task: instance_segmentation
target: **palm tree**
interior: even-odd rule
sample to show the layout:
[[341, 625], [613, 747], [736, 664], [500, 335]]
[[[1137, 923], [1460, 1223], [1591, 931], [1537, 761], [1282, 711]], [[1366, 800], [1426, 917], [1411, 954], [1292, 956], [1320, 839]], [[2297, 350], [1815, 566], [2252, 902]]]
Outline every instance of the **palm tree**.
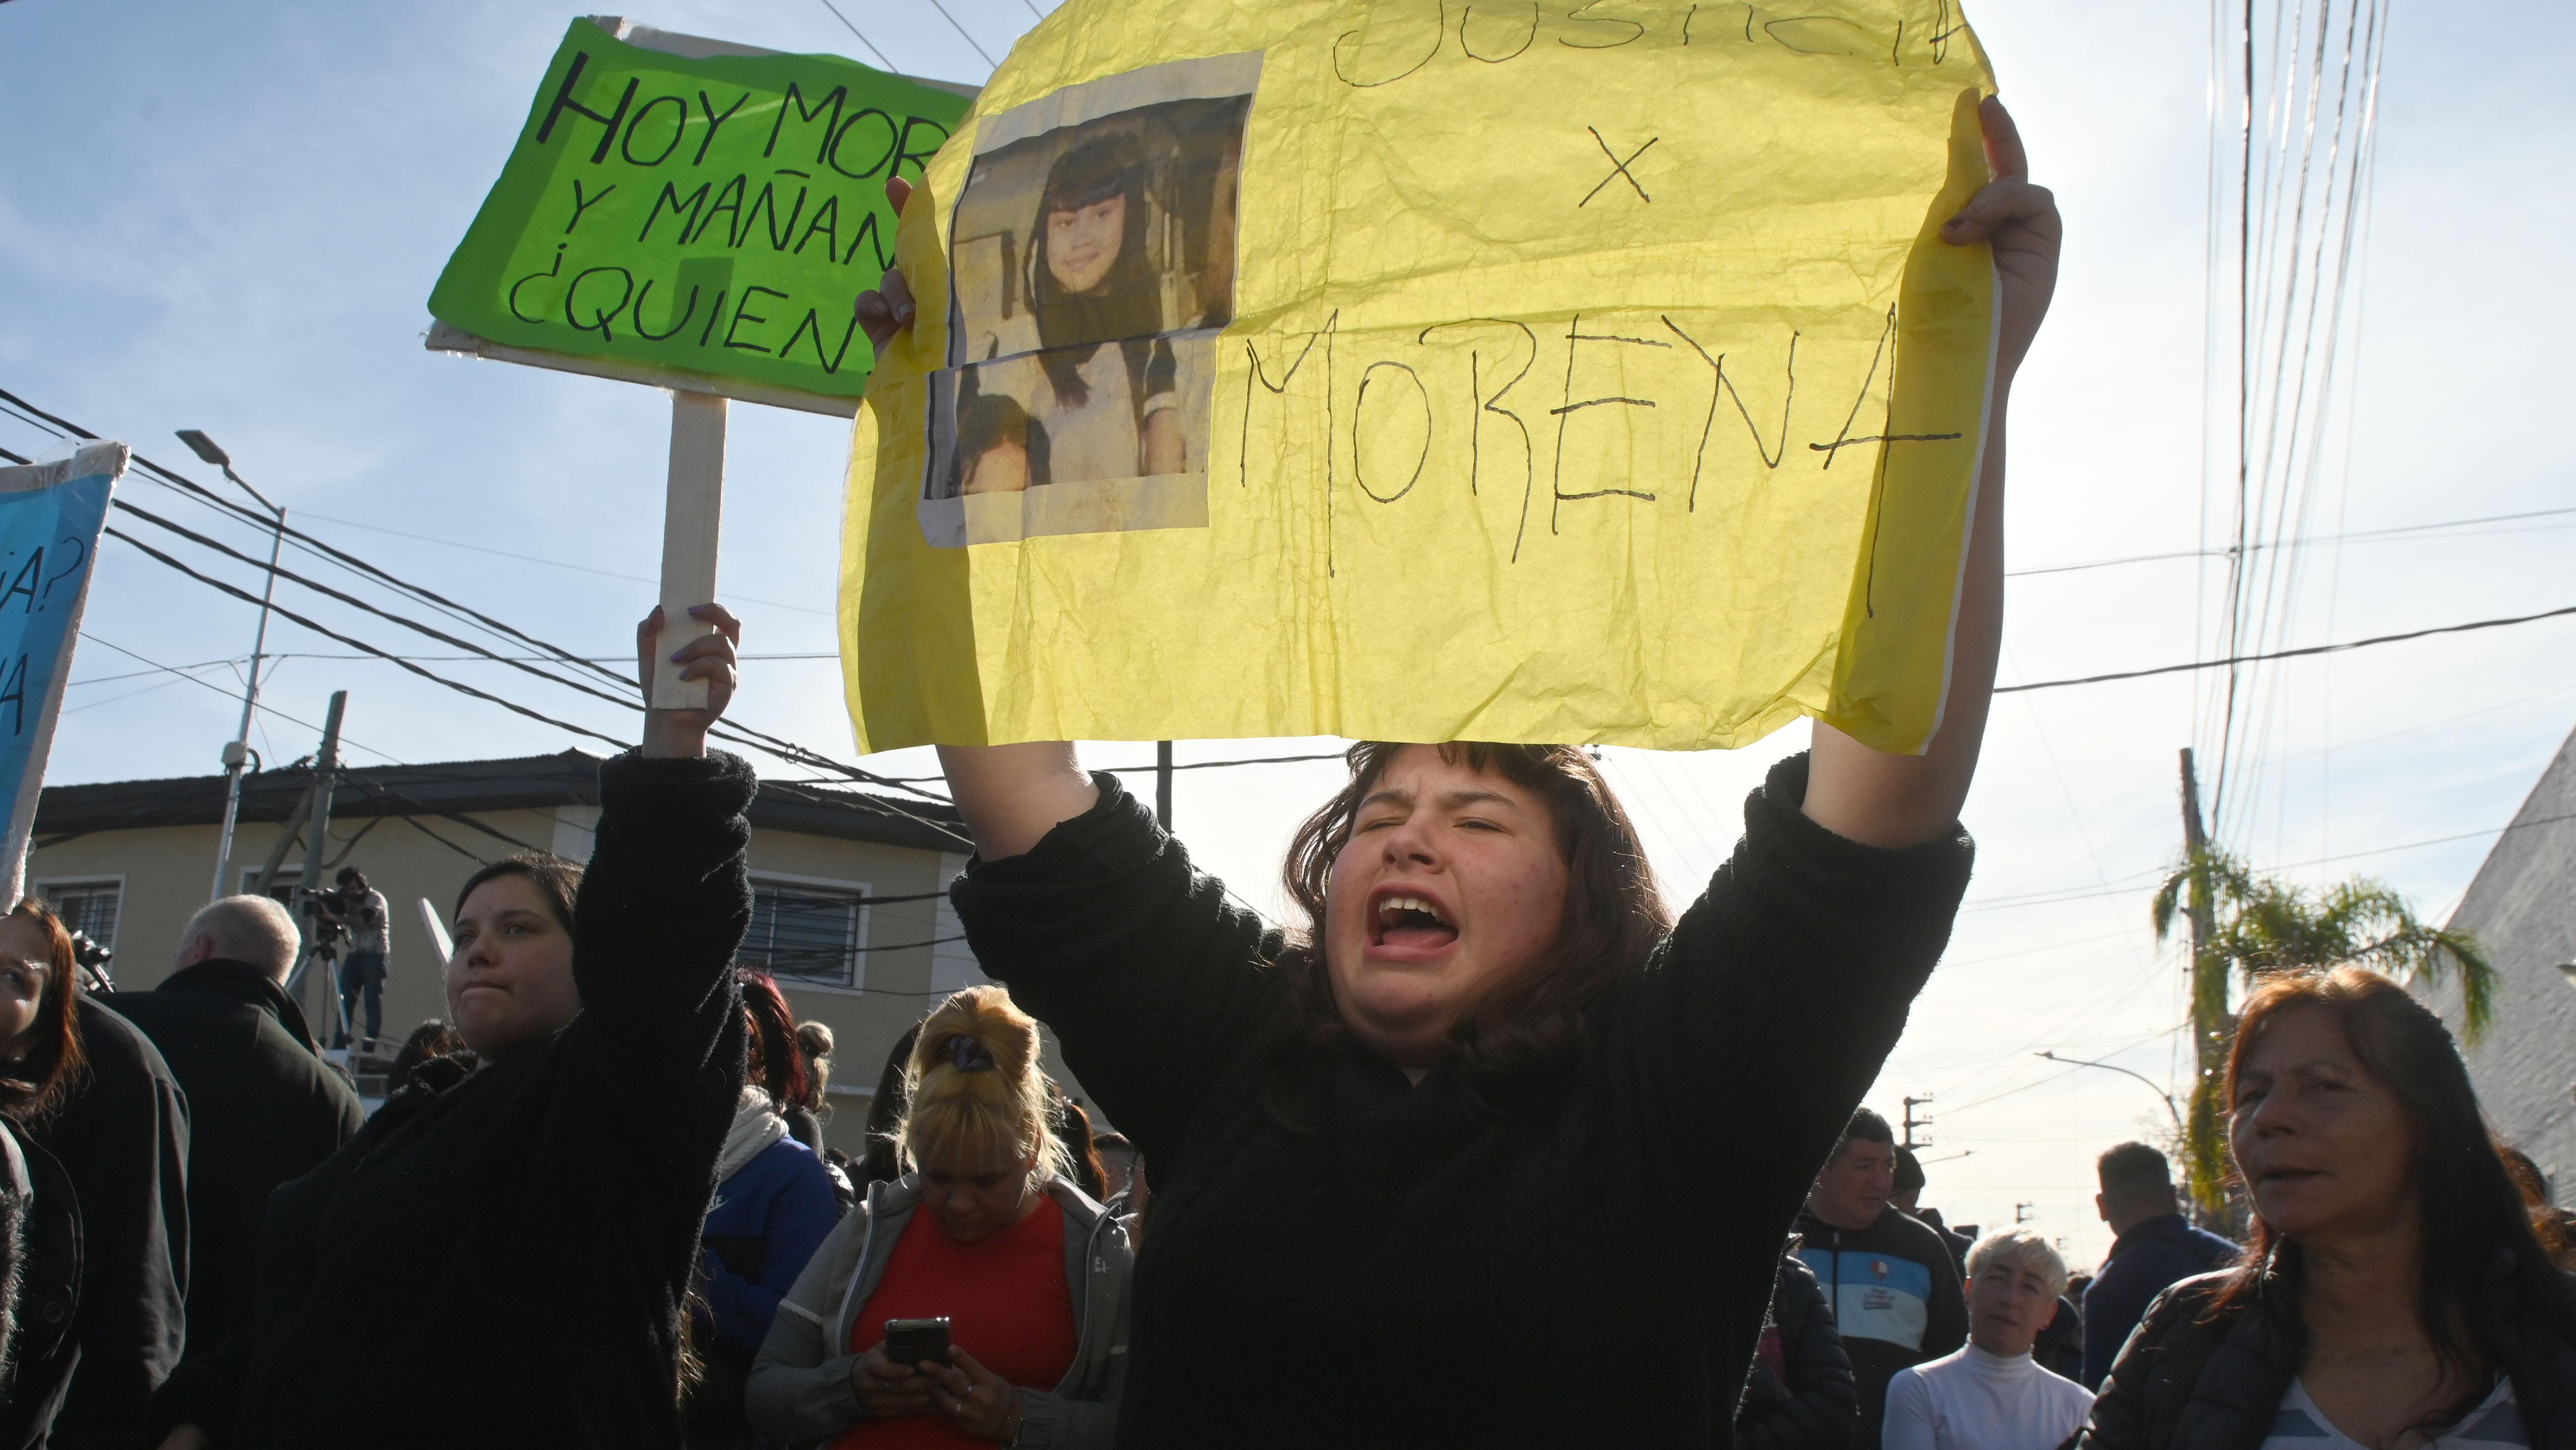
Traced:
[[2193, 1023], [2198, 1073], [2183, 1148], [2193, 1196], [2207, 1212], [2225, 1205], [2224, 1149], [2220, 1127], [2227, 1106], [2218, 1099], [2235, 1026], [2228, 1002], [2231, 978], [2248, 985], [2275, 973], [2320, 970], [2347, 963], [2368, 967], [2410, 984], [2441, 985], [2456, 967], [2464, 1001], [2464, 1039], [2476, 1044], [2491, 1020], [2498, 977], [2471, 933], [2424, 924], [2401, 895], [2378, 881], [2357, 877], [2323, 888], [2305, 888], [2253, 869], [2241, 858], [2218, 847], [2196, 850], [2164, 881], [2151, 906], [2157, 942], [2167, 939], [2179, 915], [2207, 916], [2192, 974]]

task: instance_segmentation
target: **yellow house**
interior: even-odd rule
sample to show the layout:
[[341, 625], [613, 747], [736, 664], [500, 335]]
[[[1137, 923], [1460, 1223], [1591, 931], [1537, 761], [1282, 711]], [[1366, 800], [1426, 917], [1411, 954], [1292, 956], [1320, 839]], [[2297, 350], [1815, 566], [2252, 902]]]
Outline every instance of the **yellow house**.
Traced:
[[[886, 1057], [900, 1035], [946, 994], [983, 980], [944, 892], [965, 861], [962, 846], [928, 824], [960, 831], [954, 810], [923, 800], [880, 796], [808, 782], [765, 782], [750, 811], [754, 918], [739, 959], [772, 972], [801, 1020], [828, 1023], [836, 1038], [827, 1140], [852, 1156], [862, 1152], [866, 1112]], [[446, 1015], [439, 960], [425, 912], [447, 923], [464, 880], [481, 865], [517, 852], [549, 852], [586, 862], [598, 813], [597, 756], [570, 750], [553, 756], [340, 770], [331, 806], [326, 857], [316, 872], [326, 886], [343, 865], [356, 865], [392, 907], [382, 1034], [397, 1043], [423, 1020]], [[222, 776], [45, 787], [35, 820], [27, 883], [115, 957], [108, 966], [120, 990], [148, 990], [167, 975], [187, 918], [211, 896], [224, 794]], [[247, 776], [226, 891], [249, 891], [310, 782], [310, 770], [287, 768]], [[319, 968], [293, 985], [318, 1036], [327, 1037], [338, 1005]], [[287, 850], [271, 892], [286, 900], [303, 879], [310, 825]], [[1046, 1064], [1069, 1093], [1082, 1097], [1050, 1040]]]

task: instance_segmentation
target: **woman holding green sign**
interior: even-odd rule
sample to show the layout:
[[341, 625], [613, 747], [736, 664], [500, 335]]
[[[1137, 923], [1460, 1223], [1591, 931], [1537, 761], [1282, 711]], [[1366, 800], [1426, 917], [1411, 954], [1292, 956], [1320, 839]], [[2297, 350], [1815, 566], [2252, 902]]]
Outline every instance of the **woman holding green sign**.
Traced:
[[[1120, 1444], [1724, 1444], [1774, 1280], [1781, 1237], [1942, 950], [1970, 871], [1972, 844], [1957, 822], [1979, 754], [2000, 644], [2004, 403], [2053, 292], [2062, 225], [2002, 105], [1981, 111], [1994, 179], [1940, 230], [1949, 245], [1991, 244], [1999, 285], [1992, 428], [1971, 524], [1946, 716], [1921, 756], [1886, 756], [1819, 722], [1811, 752], [1783, 761], [1747, 802], [1745, 836], [1699, 900], [1677, 923], [1666, 918], [1629, 817], [1575, 746], [1360, 744], [1347, 785], [1295, 834], [1285, 874], [1303, 923], [1284, 934], [1234, 905], [1110, 774], [1087, 775], [1066, 743], [941, 749], [950, 784], [980, 851], [952, 895], [980, 964], [1054, 1031], [1084, 1085], [1154, 1166], [1156, 1222], [1141, 1258]], [[880, 347], [913, 320], [908, 287], [894, 272], [857, 309]]]
[[164, 1446], [679, 1446], [681, 1306], [698, 1258], [700, 1225], [744, 1080], [745, 1026], [730, 963], [751, 915], [745, 813], [758, 783], [744, 760], [707, 750], [706, 734], [732, 697], [739, 626], [719, 605], [691, 611], [718, 630], [659, 661], [660, 611], [637, 631], [646, 699], [657, 667], [710, 683], [707, 709], [648, 710], [640, 748], [601, 764], [597, 847], [587, 869], [555, 858], [507, 858], [470, 877], [457, 908], [456, 952], [445, 968], [451, 1014], [481, 1065], [417, 1078], [322, 1167], [274, 1193], [263, 1230], [252, 1342], [220, 1348], [230, 1374], [161, 1417], [179, 1424]]

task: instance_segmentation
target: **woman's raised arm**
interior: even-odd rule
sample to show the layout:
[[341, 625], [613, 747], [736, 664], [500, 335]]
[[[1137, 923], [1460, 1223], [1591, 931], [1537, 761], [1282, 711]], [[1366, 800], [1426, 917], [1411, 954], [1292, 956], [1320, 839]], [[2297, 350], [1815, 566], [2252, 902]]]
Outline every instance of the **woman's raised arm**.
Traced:
[[[1027, 853], [1058, 823], [1082, 814], [1096, 803], [1099, 795], [1069, 742], [1041, 742], [998, 746], [941, 746], [938, 751], [954, 797], [981, 856], [989, 862]], [[916, 305], [900, 269], [888, 268], [878, 289], [863, 292], [855, 302], [855, 315], [879, 353], [913, 323]], [[912, 190], [908, 182], [891, 176], [885, 184], [885, 194], [899, 216]]]
[[1987, 438], [1954, 637], [1951, 694], [1941, 726], [1920, 756], [1899, 756], [1876, 751], [1821, 721], [1814, 728], [1811, 777], [1803, 809], [1808, 818], [1849, 839], [1875, 846], [1902, 847], [1938, 839], [1956, 821], [1972, 782], [1990, 706], [1999, 651], [2003, 606], [2004, 435], [2011, 383], [2047, 310], [2057, 271], [2062, 225], [2052, 194], [2029, 181], [2026, 154], [2014, 123], [1999, 98], [1988, 97], [1980, 107], [1987, 153], [1996, 178], [1942, 229], [1943, 240], [1955, 245], [1991, 242], [1998, 275], [1998, 344]]
[[1069, 742], [1040, 742], [997, 746], [941, 746], [937, 749], [953, 795], [981, 857], [990, 862], [1027, 853], [1060, 822], [1082, 815], [1098, 802], [1098, 791]]

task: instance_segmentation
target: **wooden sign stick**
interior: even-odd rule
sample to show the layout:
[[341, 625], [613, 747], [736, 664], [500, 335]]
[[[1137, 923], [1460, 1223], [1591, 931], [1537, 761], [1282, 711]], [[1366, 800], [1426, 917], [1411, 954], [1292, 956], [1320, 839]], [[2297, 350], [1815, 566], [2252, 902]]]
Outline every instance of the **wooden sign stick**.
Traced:
[[712, 626], [690, 617], [687, 610], [715, 601], [728, 401], [722, 396], [674, 389], [660, 596], [664, 624], [650, 703], [656, 709], [703, 709], [709, 700], [705, 681], [682, 681], [668, 657], [683, 646], [715, 631]]

